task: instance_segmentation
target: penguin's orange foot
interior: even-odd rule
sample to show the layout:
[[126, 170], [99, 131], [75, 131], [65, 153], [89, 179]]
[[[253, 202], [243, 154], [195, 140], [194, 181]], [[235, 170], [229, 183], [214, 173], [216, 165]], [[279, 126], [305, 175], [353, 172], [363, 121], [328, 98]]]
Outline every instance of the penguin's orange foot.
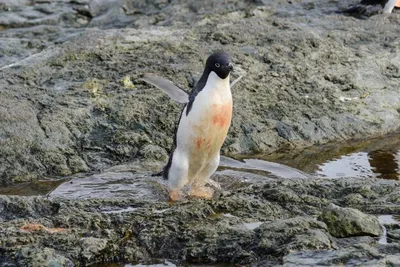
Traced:
[[213, 191], [211, 188], [203, 186], [195, 185], [193, 185], [189, 194], [192, 197], [203, 198], [207, 199], [211, 199], [213, 195]]
[[175, 202], [181, 200], [181, 194], [179, 190], [169, 190], [169, 202]]
[[395, 3], [395, 7], [396, 7], [400, 8], [400, 0], [397, 0], [396, 5]]

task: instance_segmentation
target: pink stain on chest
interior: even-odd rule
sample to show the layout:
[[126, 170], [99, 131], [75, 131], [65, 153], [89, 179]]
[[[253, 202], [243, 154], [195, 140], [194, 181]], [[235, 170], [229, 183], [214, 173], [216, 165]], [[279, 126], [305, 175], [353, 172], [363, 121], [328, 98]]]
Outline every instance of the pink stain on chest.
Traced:
[[200, 138], [196, 138], [195, 142], [196, 144], [196, 146], [198, 149], [201, 148], [202, 145], [204, 140], [202, 137], [198, 137]]
[[213, 106], [212, 115], [212, 123], [217, 126], [223, 128], [229, 127], [231, 121], [232, 115], [232, 103], [228, 103], [230, 104], [220, 105], [215, 105]]
[[197, 134], [193, 141], [197, 150], [202, 149], [208, 150], [215, 146], [219, 148], [222, 144], [230, 125], [232, 116], [232, 103], [221, 105], [213, 105], [210, 111], [209, 116], [205, 116], [202, 121], [199, 125], [191, 125], [196, 130]]
[[211, 145], [211, 141], [210, 139], [206, 139], [202, 137], [199, 137], [195, 139], [195, 143], [198, 150], [199, 149], [204, 145], [207, 149], [209, 149]]

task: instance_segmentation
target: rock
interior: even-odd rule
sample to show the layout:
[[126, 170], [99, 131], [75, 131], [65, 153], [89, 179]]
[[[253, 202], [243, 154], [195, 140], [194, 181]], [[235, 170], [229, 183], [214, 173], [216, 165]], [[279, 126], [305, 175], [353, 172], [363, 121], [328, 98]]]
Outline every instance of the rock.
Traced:
[[314, 219], [307, 217], [295, 217], [288, 219], [275, 221], [271, 223], [265, 223], [261, 225], [257, 231], [260, 237], [259, 248], [265, 251], [265, 253], [272, 254], [285, 254], [291, 251], [310, 249], [318, 250], [321, 249], [330, 249], [335, 247], [333, 239], [323, 230], [326, 230], [326, 225]]
[[[348, 265], [368, 264], [372, 265], [397, 264], [400, 246], [397, 242], [377, 245], [377, 241], [366, 233], [362, 236], [336, 239], [329, 233], [330, 229], [327, 224], [316, 219], [314, 215], [326, 213], [324, 202], [339, 203], [362, 188], [369, 187], [373, 196], [368, 202], [368, 208], [376, 207], [382, 214], [397, 204], [387, 197], [387, 193], [400, 194], [399, 182], [394, 181], [383, 186], [381, 180], [344, 178], [336, 180], [311, 179], [270, 180], [244, 184], [235, 188], [221, 182], [223, 193], [211, 200], [188, 199], [173, 205], [168, 204], [165, 186], [156, 178], [140, 173], [135, 174], [122, 168], [69, 181], [53, 192], [47, 197], [0, 197], [0, 246], [3, 247], [0, 264], [19, 265], [45, 264], [49, 258], [81, 265], [89, 265], [102, 262], [135, 262], [157, 259], [190, 264], [228, 263], [259, 266], [276, 266], [282, 263], [291, 266], [301, 265], [308, 266], [343, 264]], [[279, 191], [289, 190], [290, 194], [302, 193], [299, 200], [288, 205], [288, 201], [275, 198], [270, 200], [265, 197], [265, 188], [275, 188]], [[346, 183], [353, 185], [351, 191]], [[333, 210], [342, 209], [332, 205]], [[388, 228], [388, 234], [395, 229]], [[301, 199], [308, 201], [307, 206]]]
[[5, 221], [14, 219], [25, 218], [39, 218], [45, 216], [51, 216], [58, 212], [59, 205], [57, 204], [53, 203], [46, 199], [41, 197], [26, 197], [4, 196], [0, 195], [0, 221]]
[[400, 240], [400, 226], [397, 222], [397, 224], [385, 224], [385, 226], [387, 233], [387, 239], [389, 243], [398, 243]]
[[[395, 131], [400, 123], [398, 108], [400, 102], [397, 79], [399, 66], [395, 56], [396, 41], [392, 37], [392, 18], [375, 17], [359, 21], [335, 13], [338, 3], [326, 0], [314, 5], [277, 1], [255, 1], [233, 0], [225, 3], [215, 0], [199, 3], [195, 1], [156, 1], [100, 0], [80, 1], [16, 1], [7, 1], [0, 6], [0, 107], [0, 179], [3, 184], [32, 180], [45, 176], [58, 177], [84, 171], [97, 171], [134, 160], [164, 161], [171, 147], [174, 129], [182, 107], [157, 90], [137, 79], [143, 72], [153, 72], [171, 79], [186, 90], [190, 90], [201, 73], [205, 59], [212, 51], [224, 48], [232, 54], [239, 74], [245, 76], [233, 93], [235, 106], [232, 126], [222, 152], [231, 154], [271, 152], [284, 147], [299, 147], [339, 140], [378, 135]], [[352, 198], [347, 200], [355, 204], [363, 199]], [[306, 15], [309, 21], [303, 22]]]
[[93, 257], [100, 256], [103, 252], [107, 245], [107, 240], [105, 239], [90, 237], [86, 238], [82, 238], [81, 241], [82, 250], [81, 255], [85, 261], [93, 262]]
[[397, 230], [392, 230], [388, 231], [387, 235], [389, 243], [390, 242], [399, 242], [400, 240], [400, 229], [395, 229]]
[[379, 236], [382, 232], [382, 227], [376, 217], [372, 215], [365, 214], [358, 210], [350, 208], [342, 208], [331, 203], [322, 213], [319, 217], [319, 220], [325, 222], [327, 226], [329, 231], [333, 236], [338, 237], [363, 236], [361, 235]]
[[168, 154], [162, 149], [158, 146], [150, 145], [145, 145], [140, 151], [140, 152], [145, 158], [159, 160], [163, 161], [167, 161], [168, 159]]
[[26, 266], [39, 267], [43, 266], [50, 267], [59, 267], [57, 266], [71, 267], [75, 266], [73, 262], [62, 255], [58, 254], [54, 249], [48, 248], [42, 248], [44, 249], [33, 247], [24, 247], [19, 250], [17, 265], [20, 266]]
[[90, 170], [86, 163], [81, 157], [77, 156], [72, 156], [68, 159], [68, 163], [69, 167], [73, 173], [84, 172], [86, 172]]
[[[46, 197], [0, 196], [0, 265], [19, 266], [52, 266], [91, 265], [102, 262], [130, 263], [159, 259], [185, 264], [228, 263], [242, 265], [258, 264], [262, 265], [299, 264], [398, 265], [400, 249], [396, 242], [378, 246], [372, 237], [381, 233], [373, 217], [365, 214], [400, 214], [398, 182], [351, 178], [326, 180], [314, 178], [279, 180], [253, 175], [221, 173], [214, 176], [221, 182], [222, 190], [211, 200], [188, 200], [169, 206], [164, 182], [156, 177], [149, 177], [150, 171], [159, 170], [165, 162], [173, 141], [173, 133], [183, 106], [173, 102], [163, 93], [139, 80], [141, 73], [150, 72], [165, 76], [189, 92], [201, 74], [206, 57], [213, 51], [223, 49], [232, 53], [237, 71], [232, 76], [245, 75], [233, 90], [234, 104], [233, 123], [221, 153], [268, 153], [284, 147], [301, 147], [333, 141], [380, 135], [396, 131], [400, 125], [398, 83], [400, 65], [398, 56], [397, 13], [389, 17], [378, 16], [359, 21], [334, 13], [342, 2], [324, 0], [311, 3], [300, 1], [191, 0], [187, 1], [103, 0], [46, 1], [4, 0], [0, 5], [0, 185], [32, 181], [47, 177], [65, 177], [80, 172], [92, 172], [76, 176]], [[388, 240], [397, 240], [397, 229], [388, 229]], [[24, 231], [24, 225], [38, 226], [35, 231]], [[332, 206], [326, 211], [328, 202], [353, 209]], [[340, 234], [348, 236], [345, 240], [332, 237]]]

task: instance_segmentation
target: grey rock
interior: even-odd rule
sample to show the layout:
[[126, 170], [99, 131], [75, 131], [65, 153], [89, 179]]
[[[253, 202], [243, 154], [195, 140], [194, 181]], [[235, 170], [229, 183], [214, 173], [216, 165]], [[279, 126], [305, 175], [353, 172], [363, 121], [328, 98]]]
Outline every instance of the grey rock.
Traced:
[[[387, 183], [382, 191], [382, 181], [371, 179], [355, 179], [349, 178], [336, 180], [304, 179], [281, 181], [270, 180], [244, 184], [235, 188], [225, 182], [221, 183], [223, 193], [210, 200], [188, 199], [170, 206], [167, 200], [167, 192], [162, 182], [142, 174], [133, 174], [121, 168], [108, 172], [69, 181], [50, 194], [49, 198], [39, 197], [2, 197], [0, 204], [0, 244], [6, 244], [7, 249], [2, 251], [4, 258], [0, 257], [0, 262], [29, 264], [61, 256], [76, 264], [89, 265], [103, 261], [134, 262], [152, 259], [167, 259], [173, 262], [205, 264], [219, 262], [259, 266], [295, 265], [312, 266], [343, 264], [348, 266], [359, 265], [383, 266], [387, 263], [397, 264], [400, 247], [399, 242], [378, 245], [376, 240], [367, 233], [362, 236], [337, 239], [331, 236], [327, 224], [317, 220], [315, 214], [325, 213], [325, 206], [321, 202], [339, 203], [359, 188], [369, 187], [374, 194], [367, 206], [376, 207], [375, 213], [383, 213], [396, 204], [387, 198], [387, 192], [400, 194], [398, 182]], [[266, 199], [264, 192], [271, 187], [281, 191], [301, 192], [301, 199], [315, 201], [307, 203], [299, 201], [291, 204], [276, 198]], [[346, 183], [352, 184], [353, 189], [349, 190]]]
[[84, 259], [86, 261], [93, 261], [93, 257], [99, 256], [102, 254], [105, 249], [107, 245], [107, 239], [96, 238], [92, 237], [88, 237], [86, 238], [82, 238], [81, 241], [82, 250], [81, 255]]
[[[247, 1], [241, 0], [173, 1], [89, 0], [66, 1], [4, 1], [0, 5], [0, 184], [34, 181], [46, 176], [63, 177], [89, 171], [99, 172], [86, 177], [76, 176], [46, 197], [0, 197], [0, 265], [34, 266], [89, 265], [104, 261], [135, 262], [157, 258], [199, 264], [221, 262], [248, 265], [272, 266], [281, 264], [330, 265], [343, 262], [348, 265], [398, 265], [400, 249], [397, 242], [376, 246], [373, 237], [380, 233], [372, 218], [355, 210], [373, 214], [400, 214], [398, 182], [349, 179], [328, 180], [312, 179], [276, 181], [258, 176], [234, 175], [224, 172], [214, 176], [223, 186], [213, 200], [186, 200], [175, 205], [166, 203], [166, 190], [162, 181], [149, 177], [149, 171], [159, 170], [167, 158], [176, 124], [182, 107], [172, 102], [160, 92], [137, 79], [143, 72], [153, 72], [171, 79], [186, 90], [190, 90], [201, 73], [205, 58], [214, 50], [225, 49], [232, 54], [239, 73], [246, 75], [233, 91], [235, 107], [232, 126], [222, 153], [271, 152], [283, 147], [300, 147], [332, 141], [379, 135], [396, 131], [400, 125], [398, 83], [400, 67], [396, 55], [397, 14], [387, 17], [378, 16], [358, 21], [335, 13], [342, 1]], [[336, 240], [330, 225], [315, 219], [327, 212], [324, 208], [328, 203], [355, 208], [351, 210], [339, 209], [338, 214], [351, 214], [350, 221], [357, 222], [345, 239]], [[397, 229], [388, 229], [388, 239], [396, 237]], [[120, 81], [129, 78], [133, 86], [124, 86]], [[359, 218], [366, 218], [368, 223], [358, 222]]]
[[398, 224], [385, 224], [385, 226], [387, 233], [387, 239], [389, 243], [398, 243], [400, 240], [400, 225]]
[[334, 236], [339, 237], [360, 236], [364, 235], [379, 236], [382, 232], [382, 227], [376, 217], [372, 215], [368, 215], [358, 210], [350, 208], [344, 208], [331, 204], [323, 212], [319, 217], [319, 220], [325, 222], [327, 226], [330, 233]]
[[[165, 153], [150, 153], [148, 145], [152, 146], [151, 151], [170, 151], [176, 121], [182, 108], [157, 91], [137, 79], [143, 72], [155, 72], [170, 79], [186, 89], [193, 85], [193, 77], [198, 77], [203, 68], [204, 60], [211, 51], [224, 48], [233, 55], [240, 74], [247, 73], [233, 93], [235, 106], [232, 126], [222, 152], [227, 153], [271, 152], [283, 147], [307, 146], [337, 140], [378, 135], [395, 131], [400, 122], [397, 110], [400, 102], [397, 92], [398, 63], [393, 58], [396, 42], [392, 37], [391, 23], [384, 23], [384, 18], [378, 16], [359, 21], [333, 13], [339, 8], [335, 2], [327, 1], [312, 5], [292, 3], [233, 0], [225, 3], [212, 0], [201, 3], [197, 1], [83, 1], [37, 1], [30, 5], [28, 1], [6, 1], [0, 10], [0, 69], [1, 102], [3, 118], [0, 122], [0, 174], [3, 184], [34, 179], [43, 176], [63, 176], [86, 170], [97, 171], [136, 159], [166, 161]], [[133, 88], [122, 88], [119, 81], [128, 75], [133, 83]], [[127, 141], [127, 136], [141, 136]], [[78, 156], [84, 161], [75, 162]]]
[[19, 250], [18, 259], [18, 266], [27, 266], [38, 267], [42, 266], [51, 267], [71, 267], [75, 266], [72, 261], [59, 254], [53, 249], [49, 248], [45, 248], [41, 249], [39, 248], [31, 247], [25, 246], [27, 247], [23, 247]]
[[[321, 249], [330, 249], [334, 247], [332, 238], [326, 233], [326, 225], [314, 219], [307, 217], [297, 217], [283, 220], [279, 220], [269, 223], [268, 222], [261, 225], [257, 231], [259, 233], [260, 239], [259, 247], [269, 253], [285, 254], [292, 250], [297, 250], [312, 249], [316, 250]], [[281, 244], [287, 244], [284, 246]]]

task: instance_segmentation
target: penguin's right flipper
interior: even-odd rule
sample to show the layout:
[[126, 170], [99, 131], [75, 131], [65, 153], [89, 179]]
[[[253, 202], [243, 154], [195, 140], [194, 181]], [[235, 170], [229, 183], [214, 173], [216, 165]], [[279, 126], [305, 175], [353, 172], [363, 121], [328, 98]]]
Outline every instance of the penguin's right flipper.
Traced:
[[230, 86], [231, 88], [245, 76], [242, 75], [239, 77], [230, 84]]
[[153, 74], [144, 74], [140, 79], [160, 89], [169, 95], [171, 99], [179, 103], [185, 104], [185, 103], [189, 102], [189, 95], [183, 90], [167, 79], [164, 78]]

